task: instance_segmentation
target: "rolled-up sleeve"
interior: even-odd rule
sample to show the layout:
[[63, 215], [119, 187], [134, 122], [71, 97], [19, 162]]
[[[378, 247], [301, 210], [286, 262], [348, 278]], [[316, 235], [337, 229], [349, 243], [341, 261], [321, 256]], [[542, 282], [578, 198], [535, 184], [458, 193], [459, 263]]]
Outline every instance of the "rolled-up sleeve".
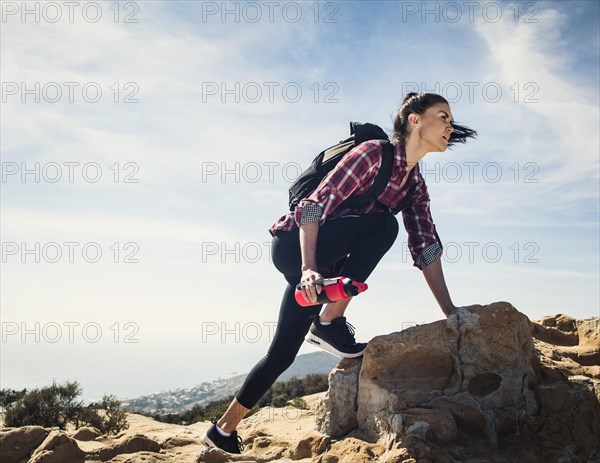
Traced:
[[323, 214], [323, 210], [318, 204], [310, 202], [306, 202], [304, 205], [300, 205], [297, 207], [301, 207], [301, 211], [296, 212], [296, 221], [300, 224], [304, 224], [309, 223], [320, 220]]
[[312, 194], [300, 201], [296, 208], [294, 217], [298, 226], [318, 220], [322, 225], [330, 213], [335, 210], [349, 197], [360, 188], [373, 182], [381, 162], [381, 145], [377, 142], [365, 142], [354, 148], [343, 157], [331, 172], [326, 175]]
[[426, 247], [419, 255], [416, 262], [416, 266], [421, 269], [432, 263], [437, 258], [442, 255], [442, 248], [439, 243], [435, 243]]
[[442, 254], [443, 246], [434, 225], [430, 210], [430, 203], [429, 196], [425, 182], [421, 176], [419, 188], [415, 192], [408, 206], [402, 211], [404, 224], [408, 235], [408, 246], [415, 266], [420, 269], [430, 264]]

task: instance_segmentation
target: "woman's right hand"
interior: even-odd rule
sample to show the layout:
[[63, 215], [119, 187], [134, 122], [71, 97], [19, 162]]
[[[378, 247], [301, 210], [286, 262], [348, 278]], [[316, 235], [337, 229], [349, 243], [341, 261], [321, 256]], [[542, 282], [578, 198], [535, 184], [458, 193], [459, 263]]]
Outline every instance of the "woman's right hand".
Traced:
[[317, 295], [321, 293], [322, 287], [320, 284], [314, 284], [313, 282], [318, 280], [322, 280], [323, 278], [320, 273], [315, 270], [311, 268], [309, 268], [302, 271], [302, 275], [300, 283], [301, 285], [301, 291], [303, 296], [306, 301], [315, 302], [317, 301]]

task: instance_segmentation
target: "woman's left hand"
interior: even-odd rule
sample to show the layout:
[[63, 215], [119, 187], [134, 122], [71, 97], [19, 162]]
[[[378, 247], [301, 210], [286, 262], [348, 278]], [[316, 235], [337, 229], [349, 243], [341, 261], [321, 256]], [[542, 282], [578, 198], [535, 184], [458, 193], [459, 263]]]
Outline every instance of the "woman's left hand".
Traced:
[[444, 312], [447, 317], [448, 318], [456, 313], [456, 311], [461, 307], [453, 306], [452, 307], [448, 309], [444, 309]]

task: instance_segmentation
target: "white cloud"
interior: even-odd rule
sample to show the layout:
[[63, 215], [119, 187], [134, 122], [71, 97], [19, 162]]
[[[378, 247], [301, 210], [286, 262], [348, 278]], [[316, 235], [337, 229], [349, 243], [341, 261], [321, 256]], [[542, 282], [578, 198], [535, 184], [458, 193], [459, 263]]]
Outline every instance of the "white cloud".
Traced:
[[234, 242], [244, 240], [244, 235], [238, 230], [232, 230], [213, 225], [206, 225], [189, 220], [181, 221], [158, 218], [154, 220], [146, 218], [110, 215], [93, 212], [85, 214], [46, 212], [33, 209], [23, 209], [3, 208], [2, 217], [2, 233], [5, 239], [16, 237], [22, 240], [43, 237], [46, 241], [59, 240], [64, 240], [70, 237], [83, 237], [107, 241], [117, 240], [121, 237], [134, 237], [140, 241], [169, 241], [177, 243], [199, 245], [203, 242], [209, 241], [226, 242]]
[[[94, 267], [26, 266], [14, 261], [5, 298], [11, 313], [42, 319], [39, 307], [49, 307], [31, 287], [53, 288], [54, 307], [65, 320], [89, 303], [89, 294], [96, 294], [93, 309], [144, 319], [146, 330], [159, 332], [168, 322], [174, 332], [184, 331], [176, 315], [198, 321], [208, 316], [230, 320], [276, 313], [284, 281], [265, 256], [257, 265], [221, 262], [218, 256], [206, 263], [198, 260], [203, 242], [238, 243], [269, 241], [265, 229], [285, 212], [287, 185], [279, 172], [275, 182], [239, 182], [201, 179], [204, 166], [211, 163], [295, 162], [305, 167], [319, 150], [347, 135], [347, 120], [372, 120], [390, 128], [388, 116], [402, 100], [402, 83], [463, 82], [498, 82], [507, 93], [499, 103], [483, 102], [479, 86], [474, 103], [466, 100], [466, 87], [461, 100], [451, 106], [458, 120], [480, 131], [479, 139], [451, 151], [428, 155], [426, 162], [497, 162], [505, 170], [501, 183], [486, 182], [478, 170], [475, 182], [429, 181], [433, 213], [443, 241], [500, 240], [505, 243], [534, 241], [538, 232], [547, 240], [540, 249], [555, 259], [530, 269], [506, 265], [445, 265], [451, 293], [458, 303], [480, 303], [491, 296], [521, 302], [520, 310], [542, 314], [549, 309], [570, 310], [571, 295], [565, 293], [564, 280], [579, 284], [580, 315], [596, 304], [597, 275], [592, 267], [597, 251], [574, 251], [564, 243], [569, 228], [577, 227], [582, 245], [595, 239], [597, 210], [589, 206], [598, 196], [598, 110], [587, 97], [598, 89], [571, 86], [572, 78], [596, 85], [572, 67], [578, 58], [566, 47], [572, 38], [563, 14], [553, 10], [551, 2], [537, 14], [540, 23], [488, 22], [469, 24], [402, 22], [397, 1], [386, 3], [386, 16], [362, 16], [366, 3], [340, 2], [341, 22], [334, 26], [315, 22], [202, 23], [195, 2], [142, 2], [138, 24], [116, 24], [112, 21], [47, 24], [11, 22], [2, 25], [2, 72], [4, 81], [98, 82], [106, 93], [101, 103], [22, 103], [15, 96], [2, 106], [2, 161], [96, 161], [106, 168], [114, 162], [134, 161], [140, 165], [139, 184], [133, 188], [111, 184], [3, 185], [2, 239], [58, 241], [71, 237], [108, 242], [139, 239], [146, 261], [132, 271], [107, 265]], [[424, 322], [442, 316], [424, 281], [400, 245], [406, 238], [402, 230], [397, 244], [373, 276], [372, 294], [391, 305], [387, 291], [402, 285], [404, 310]], [[202, 83], [269, 82], [299, 82], [304, 92], [302, 101], [290, 104], [277, 94], [274, 102], [221, 102], [219, 94], [202, 103]], [[114, 104], [110, 84], [134, 82], [139, 86], [138, 104]], [[310, 85], [318, 81], [323, 98], [323, 83], [331, 81], [339, 85], [336, 104], [315, 103]], [[525, 162], [537, 163], [539, 184], [514, 183], [510, 168], [517, 161], [523, 179]], [[520, 99], [529, 93], [524, 83], [537, 82], [539, 103], [511, 102], [513, 82], [519, 82]], [[353, 317], [364, 317], [363, 329], [382, 332], [375, 319], [357, 311]], [[61, 293], [62, 279], [78, 290], [68, 297]], [[236, 292], [232, 295], [229, 278], [236, 279]]]
[[597, 107], [590, 98], [592, 87], [576, 87], [572, 84], [574, 55], [569, 54], [568, 42], [565, 29], [566, 15], [550, 7], [539, 10], [537, 23], [513, 22], [509, 16], [496, 23], [479, 21], [474, 28], [487, 44], [491, 69], [488, 75], [506, 87], [516, 82], [523, 84], [532, 83], [527, 92], [521, 92], [521, 98], [538, 88], [535, 104], [521, 104], [521, 114], [524, 110], [531, 115], [522, 122], [521, 133], [531, 133], [534, 138], [516, 146], [520, 155], [529, 156], [533, 154], [540, 165], [552, 167], [544, 169], [543, 180], [534, 193], [540, 197], [555, 194], [554, 200], [570, 205], [578, 200], [597, 196], [597, 191], [590, 191], [590, 185], [597, 180], [600, 166], [600, 145], [598, 128], [600, 121]]

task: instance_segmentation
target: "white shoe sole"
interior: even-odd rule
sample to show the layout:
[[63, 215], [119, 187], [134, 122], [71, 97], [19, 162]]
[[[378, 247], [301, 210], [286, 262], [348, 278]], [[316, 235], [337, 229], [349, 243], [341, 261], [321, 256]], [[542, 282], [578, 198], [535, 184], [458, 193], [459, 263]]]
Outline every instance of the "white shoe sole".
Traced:
[[201, 441], [206, 447], [211, 448], [220, 448], [212, 442], [209, 438], [207, 434], [204, 434], [200, 439]]
[[223, 449], [218, 446], [209, 438], [207, 434], [204, 434], [200, 439], [201, 443], [207, 447], [208, 448], [214, 448], [229, 455], [240, 455], [239, 453], [235, 453], [229, 452]]
[[334, 347], [322, 339], [310, 332], [305, 336], [305, 341], [314, 345], [322, 349], [339, 357], [344, 358], [356, 358], [362, 356], [365, 350], [357, 353], [348, 353], [342, 352], [338, 350]]

